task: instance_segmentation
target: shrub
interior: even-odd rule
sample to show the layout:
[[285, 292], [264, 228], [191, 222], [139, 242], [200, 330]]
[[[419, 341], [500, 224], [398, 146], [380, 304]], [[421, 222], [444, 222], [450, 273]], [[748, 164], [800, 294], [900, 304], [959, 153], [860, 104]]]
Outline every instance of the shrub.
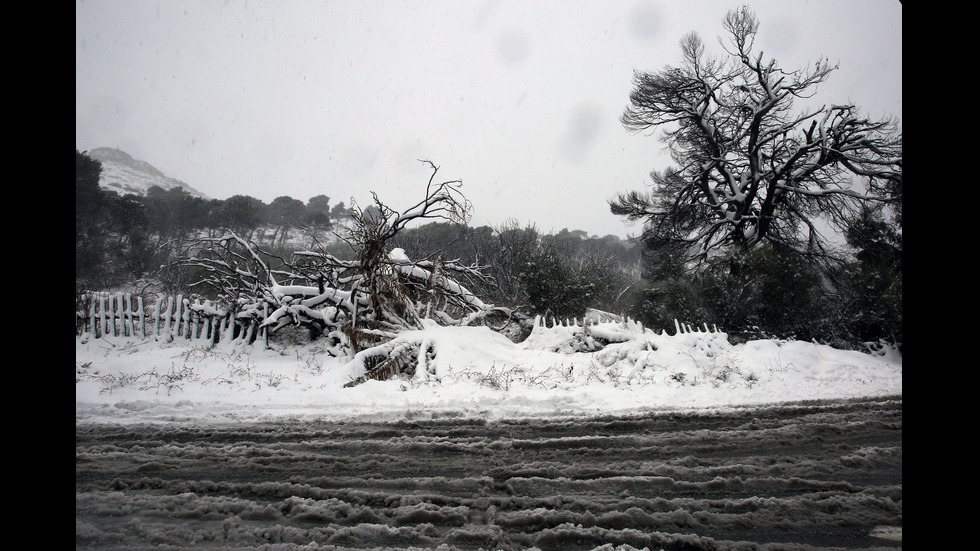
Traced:
[[808, 339], [820, 337], [825, 329], [829, 309], [820, 275], [798, 256], [764, 246], [746, 251], [741, 251], [710, 261], [702, 273], [694, 275], [677, 273], [652, 285], [639, 294], [630, 311], [635, 318], [652, 327], [671, 327], [674, 320], [695, 325], [705, 323], [716, 324], [736, 339], [762, 335]]

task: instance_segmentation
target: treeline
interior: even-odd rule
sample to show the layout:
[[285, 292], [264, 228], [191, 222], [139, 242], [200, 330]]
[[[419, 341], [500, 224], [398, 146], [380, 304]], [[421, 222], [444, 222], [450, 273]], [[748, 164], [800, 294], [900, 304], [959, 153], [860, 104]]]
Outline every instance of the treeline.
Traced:
[[229, 229], [246, 239], [254, 238], [257, 231], [271, 230], [272, 236], [267, 238], [272, 247], [284, 247], [289, 239], [301, 231], [313, 237], [321, 235], [350, 214], [343, 201], [331, 205], [329, 196], [319, 194], [305, 202], [286, 196], [279, 197], [268, 204], [254, 197], [238, 195], [223, 200], [194, 197], [180, 188], [165, 190], [156, 186], [150, 188], [145, 196], [132, 194], [122, 195], [99, 187], [101, 163], [76, 149], [76, 288], [106, 289], [130, 284], [151, 274], [179, 251], [182, 240], [192, 235]]
[[477, 279], [471, 283], [474, 292], [487, 302], [519, 309], [529, 315], [540, 315], [562, 319], [582, 318], [588, 307], [619, 314], [626, 313], [641, 282], [640, 247], [611, 235], [590, 238], [584, 231], [564, 229], [557, 233], [543, 234], [532, 225], [521, 226], [512, 220], [496, 227], [485, 226], [474, 228], [447, 223], [432, 223], [404, 230], [391, 240], [392, 245], [403, 249], [412, 260], [436, 260], [438, 256], [467, 265], [479, 266], [484, 274], [490, 277], [488, 285]]
[[651, 242], [635, 243], [611, 236], [587, 238], [583, 232], [563, 230], [556, 234], [541, 234], [533, 226], [521, 227], [513, 222], [497, 228], [467, 228], [437, 222], [405, 231], [392, 241], [415, 260], [439, 255], [484, 267], [484, 272], [492, 276], [492, 285], [481, 287], [479, 280], [472, 283], [480, 296], [497, 305], [522, 306], [525, 313], [580, 319], [588, 307], [628, 316], [654, 329], [673, 329], [675, 320], [696, 326], [715, 325], [737, 342], [763, 338], [798, 339], [831, 344], [838, 347], [862, 350], [886, 342], [903, 348], [903, 238], [894, 225], [868, 212], [849, 226], [845, 239], [855, 254], [848, 262], [818, 267], [792, 252], [765, 245], [715, 256], [700, 270], [694, 271], [678, 257]]
[[629, 308], [632, 316], [654, 326], [661, 326], [673, 319], [716, 324], [734, 339], [784, 338], [822, 342], [842, 348], [861, 349], [886, 342], [903, 348], [902, 238], [887, 223], [870, 218], [851, 227], [847, 237], [848, 244], [858, 252], [850, 261], [819, 268], [794, 253], [768, 245], [761, 245], [749, 250], [737, 250], [712, 258], [699, 272], [693, 273], [675, 258], [647, 246], [644, 250], [644, 282]]
[[[588, 307], [629, 316], [657, 329], [672, 328], [675, 320], [694, 325], [713, 324], [736, 340], [766, 337], [812, 340], [858, 349], [866, 343], [884, 340], [902, 345], [902, 238], [899, 228], [870, 213], [850, 225], [847, 242], [856, 253], [851, 261], [822, 269], [789, 252], [765, 245], [716, 256], [695, 272], [680, 257], [650, 239], [639, 244], [612, 236], [594, 237], [573, 229], [544, 235], [533, 226], [508, 222], [496, 227], [475, 227], [440, 221], [403, 229], [385, 245], [403, 249], [412, 261], [445, 260], [478, 267], [488, 277], [463, 282], [486, 302], [515, 309], [527, 315], [580, 319]], [[353, 214], [342, 202], [332, 206], [324, 194], [304, 202], [284, 196], [267, 205], [253, 197], [237, 196], [224, 200], [203, 200], [178, 190], [153, 189], [144, 197], [102, 191], [97, 182], [101, 164], [76, 150], [76, 292], [138, 286], [168, 293], [192, 292], [213, 300], [206, 286], [191, 286], [203, 277], [176, 262], [194, 236], [213, 235], [227, 227], [243, 238], [261, 243], [271, 269], [286, 261], [295, 250], [316, 250], [349, 260], [355, 253], [350, 243], [332, 237]], [[290, 246], [290, 238], [309, 235], [300, 245]]]
[[[193, 236], [212, 235], [228, 228], [244, 239], [260, 242], [271, 256], [287, 257], [291, 252], [290, 238], [305, 237], [295, 249], [322, 249], [339, 258], [350, 258], [353, 252], [346, 242], [333, 236], [351, 216], [351, 209], [342, 201], [332, 205], [327, 195], [314, 196], [305, 203], [284, 195], [267, 204], [254, 197], [237, 195], [224, 200], [197, 198], [180, 189], [151, 188], [145, 196], [129, 194], [123, 196], [98, 186], [101, 163], [76, 150], [76, 292], [153, 284], [168, 293], [188, 292], [196, 277], [173, 262]], [[627, 298], [640, 281], [639, 248], [613, 235], [589, 238], [584, 231], [563, 229], [556, 234], [542, 234], [532, 224], [524, 227], [509, 221], [498, 227], [472, 227], [444, 222], [435, 222], [403, 230], [390, 244], [403, 249], [413, 261], [440, 257], [482, 267], [494, 282], [491, 286], [474, 281], [472, 290], [493, 304], [517, 308], [529, 315], [539, 314], [562, 318], [581, 317], [588, 306], [621, 313], [628, 307]], [[197, 287], [194, 292], [207, 294], [207, 288]], [[364, 209], [369, 217], [374, 206]]]

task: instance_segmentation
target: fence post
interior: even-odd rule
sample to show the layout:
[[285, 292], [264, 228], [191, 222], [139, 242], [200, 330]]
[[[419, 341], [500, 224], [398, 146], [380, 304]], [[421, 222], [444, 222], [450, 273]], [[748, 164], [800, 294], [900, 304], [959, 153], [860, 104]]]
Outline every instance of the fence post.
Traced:
[[191, 308], [191, 303], [189, 298], [183, 298], [184, 308], [184, 312], [183, 316], [184, 322], [184, 335], [185, 339], [190, 340], [194, 335], [194, 329], [192, 326], [192, 321], [194, 313]]
[[164, 298], [158, 295], [151, 309], [151, 314], [152, 322], [151, 329], [152, 327], [151, 336], [155, 339], [157, 339], [159, 332], [159, 323], [161, 312], [161, 302]]
[[[88, 310], [87, 306], [88, 302], [87, 294], [82, 294], [76, 301], [76, 336], [80, 336], [88, 331], [88, 322], [89, 320], [87, 310]], [[81, 322], [81, 329], [79, 332], [79, 322]]]
[[201, 307], [200, 309], [201, 302], [200, 298], [194, 298], [194, 305], [190, 307], [191, 309], [191, 316], [192, 326], [190, 338], [196, 340], [198, 339], [199, 331], [201, 323]]
[[179, 319], [179, 324], [183, 326], [182, 334], [179, 330], [178, 334], [183, 336], [186, 340], [190, 338], [189, 331], [190, 314], [189, 307], [189, 299], [182, 297], [180, 301], [182, 310]]
[[166, 296], [166, 310], [162, 314], [163, 325], [160, 331], [160, 336], [167, 336], [168, 338], [172, 338], [172, 330], [171, 326], [174, 297], [170, 296]]
[[100, 294], [99, 301], [99, 324], [102, 335], [105, 335], [107, 328], [106, 316], [105, 312], [106, 308], [106, 297], [101, 295]]
[[181, 325], [183, 314], [183, 294], [178, 294], [175, 301], [175, 306], [173, 334], [174, 338], [181, 336]]
[[88, 311], [88, 319], [90, 323], [90, 327], [93, 338], [98, 338], [98, 321], [96, 317], [96, 306], [97, 302], [95, 298], [91, 298], [89, 304]]
[[115, 302], [118, 295], [116, 294], [107, 294], [106, 305], [106, 324], [104, 332], [104, 336], [117, 336], [115, 319], [116, 313]]
[[123, 297], [123, 318], [122, 322], [123, 336], [126, 337], [130, 336], [132, 333], [132, 296], [130, 293], [126, 293]]
[[[123, 310], [122, 306], [123, 302], [123, 293], [117, 293], [112, 297], [113, 309], [112, 314], [113, 336], [121, 336], [123, 327], [121, 327], [123, 320]], [[117, 318], [119, 319], [119, 323], [117, 325]]]
[[[145, 321], [144, 310], [143, 306], [142, 297], [138, 296], [136, 297], [137, 305], [137, 311], [139, 322], [139, 334], [140, 338], [146, 338], [145, 329]], [[135, 329], [134, 332], [135, 335]]]

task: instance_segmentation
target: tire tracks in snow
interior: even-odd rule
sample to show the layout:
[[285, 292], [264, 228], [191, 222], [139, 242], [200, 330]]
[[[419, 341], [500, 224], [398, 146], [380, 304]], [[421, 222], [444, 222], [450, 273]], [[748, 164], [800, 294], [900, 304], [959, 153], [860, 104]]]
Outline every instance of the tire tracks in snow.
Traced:
[[465, 549], [591, 550], [596, 549], [862, 549], [901, 548], [902, 502], [902, 403], [899, 397], [798, 403], [714, 411], [661, 411], [642, 415], [546, 418], [487, 421], [462, 416], [385, 422], [283, 422], [242, 425], [76, 425], [76, 549]]

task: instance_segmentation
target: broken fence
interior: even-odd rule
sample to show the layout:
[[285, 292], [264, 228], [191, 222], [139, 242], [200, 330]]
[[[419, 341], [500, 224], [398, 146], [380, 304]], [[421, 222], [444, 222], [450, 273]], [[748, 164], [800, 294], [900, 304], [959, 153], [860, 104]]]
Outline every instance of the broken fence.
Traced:
[[213, 343], [240, 340], [250, 343], [258, 339], [266, 340], [267, 331], [259, 326], [261, 320], [253, 316], [238, 316], [234, 308], [229, 305], [180, 295], [162, 295], [150, 300], [150, 304], [144, 304], [144, 297], [126, 293], [87, 293], [76, 299], [76, 336], [90, 335], [95, 338], [106, 336], [139, 338], [171, 341], [180, 338], [190, 340], [201, 340]]

